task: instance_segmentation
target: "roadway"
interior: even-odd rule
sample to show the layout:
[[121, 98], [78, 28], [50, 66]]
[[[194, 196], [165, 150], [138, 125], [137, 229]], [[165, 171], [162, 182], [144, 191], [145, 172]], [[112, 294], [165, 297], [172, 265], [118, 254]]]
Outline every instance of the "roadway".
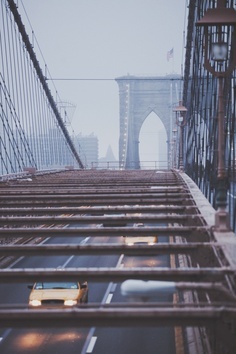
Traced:
[[[185, 348], [188, 352], [204, 353], [210, 345], [213, 353], [218, 353], [218, 348], [227, 348], [227, 352], [234, 353], [236, 348], [235, 331], [229, 331], [229, 327], [235, 328], [235, 233], [214, 229], [215, 212], [193, 182], [184, 174], [180, 175], [172, 171], [95, 171], [78, 171], [74, 170], [44, 176], [36, 175], [29, 181], [10, 181], [1, 183], [1, 217], [0, 238], [6, 242], [13, 239], [21, 241], [31, 238], [51, 237], [44, 242], [68, 245], [74, 242], [82, 247], [66, 248], [62, 251], [61, 247], [27, 247], [21, 244], [16, 247], [0, 247], [0, 256], [25, 256], [12, 265], [13, 269], [1, 269], [0, 302], [0, 353], [44, 353], [111, 354], [122, 353], [168, 354], [183, 353]], [[62, 280], [66, 273], [71, 280], [80, 273], [89, 283], [89, 304], [76, 310], [56, 311], [27, 310], [29, 291], [25, 282], [41, 278], [40, 274]], [[175, 282], [177, 291], [176, 304], [172, 307], [172, 294], [159, 295], [154, 305], [127, 302], [120, 294], [120, 284], [109, 283], [113, 281], [120, 282], [131, 278], [136, 279], [141, 277], [146, 280], [165, 280]], [[116, 248], [104, 247], [104, 243], [119, 245], [124, 242], [122, 224], [131, 223], [126, 229], [127, 236], [159, 236], [159, 241], [168, 243], [151, 248], [154, 254], [144, 250], [145, 257], [140, 257], [140, 246]], [[132, 225], [142, 222], [149, 226], [146, 230]], [[89, 243], [99, 242], [99, 246], [92, 247]], [[172, 244], [164, 235], [173, 237]], [[62, 273], [55, 268], [66, 267]], [[106, 224], [104, 228], [96, 226], [101, 223]], [[41, 321], [39, 327], [35, 326], [36, 321]], [[67, 223], [71, 225], [70, 229], [64, 227]], [[176, 265], [169, 260], [177, 259]], [[135, 328], [128, 328], [128, 323]]]
[[[154, 328], [145, 327], [129, 328], [73, 328], [64, 330], [62, 329], [0, 329], [0, 351], [2, 354], [13, 353], [21, 354], [32, 353], [38, 354], [39, 353], [47, 354], [56, 353], [85, 354], [89, 353], [98, 354], [121, 354], [140, 353], [151, 354], [155, 351], [156, 354], [171, 354], [175, 353], [175, 341], [173, 328], [162, 328], [158, 327]], [[160, 266], [162, 267], [169, 266], [169, 257], [165, 255], [153, 257], [134, 257], [121, 255], [99, 256], [54, 256], [46, 257], [42, 256], [28, 257], [23, 257], [11, 265], [12, 268], [65, 267], [132, 267], [143, 266], [147, 267]], [[125, 300], [120, 293], [120, 284], [108, 283], [89, 283], [89, 304], [98, 304], [121, 303], [128, 300]], [[16, 304], [22, 307], [26, 307], [30, 290], [27, 287], [28, 284], [0, 284], [0, 300], [1, 304], [11, 305]], [[104, 242], [108, 243], [123, 242], [123, 237], [112, 238], [106, 237], [92, 238], [72, 237], [48, 238], [44, 243], [58, 244]], [[167, 294], [159, 301], [164, 301], [171, 300], [172, 296]], [[166, 237], [160, 237], [158, 242], [163, 242], [167, 241]]]

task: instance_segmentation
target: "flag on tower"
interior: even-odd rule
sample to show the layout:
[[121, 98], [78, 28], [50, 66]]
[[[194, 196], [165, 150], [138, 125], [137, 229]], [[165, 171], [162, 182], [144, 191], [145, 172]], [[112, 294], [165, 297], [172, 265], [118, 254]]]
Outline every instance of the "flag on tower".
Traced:
[[174, 48], [171, 49], [171, 50], [167, 52], [167, 61], [169, 61], [172, 57], [173, 59], [174, 52]]

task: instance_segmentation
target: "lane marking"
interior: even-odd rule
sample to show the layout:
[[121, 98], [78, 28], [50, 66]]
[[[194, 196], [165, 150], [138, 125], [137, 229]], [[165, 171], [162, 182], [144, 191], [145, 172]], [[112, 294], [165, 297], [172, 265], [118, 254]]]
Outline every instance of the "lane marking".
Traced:
[[91, 340], [95, 331], [95, 327], [92, 327], [89, 332], [86, 339], [85, 343], [81, 352], [81, 354], [85, 354], [88, 353], [87, 350]]
[[113, 284], [111, 288], [111, 292], [114, 293], [116, 289], [117, 285], [118, 284], [114, 283]]
[[119, 259], [117, 264], [116, 267], [117, 268], [121, 266], [121, 262], [123, 261], [124, 255], [125, 254], [122, 254]]
[[0, 337], [0, 343], [2, 343], [6, 338], [12, 331], [12, 330], [13, 329], [9, 328], [7, 329], [2, 333], [2, 337]]
[[81, 241], [80, 244], [84, 244], [88, 242], [90, 238], [91, 237], [87, 237]]
[[67, 259], [67, 260], [62, 266], [62, 268], [65, 268], [68, 264], [74, 257], [74, 255], [73, 255], [71, 256]]
[[111, 292], [107, 297], [106, 301], [104, 302], [107, 304], [109, 304], [111, 302], [113, 295]]
[[26, 257], [24, 256], [23, 256], [19, 258], [8, 267], [8, 268], [12, 268], [13, 267], [18, 263]]
[[[102, 305], [106, 303], [107, 298], [112, 291], [113, 286], [114, 288], [114, 283], [112, 282], [110, 282], [108, 286], [104, 296], [101, 303]], [[121, 263], [123, 259], [124, 255], [122, 254], [119, 258], [118, 262], [117, 263], [116, 268], [123, 266], [121, 264]]]
[[[88, 334], [82, 350], [81, 353], [81, 354], [85, 354], [89, 353], [88, 348], [89, 344], [90, 345], [92, 338], [96, 338], [96, 339], [98, 338], [92, 335], [95, 333], [96, 327], [92, 327], [89, 332]], [[105, 294], [102, 300], [101, 305], [105, 304], [110, 294], [111, 295], [113, 296], [114, 295], [109, 293], [112, 292], [112, 289], [115, 289], [117, 285], [117, 284], [111, 282], [109, 284]], [[119, 258], [116, 267], [120, 267], [123, 265], [121, 264], [124, 257], [124, 254], [122, 254]]]
[[[65, 268], [68, 264], [75, 256], [73, 255], [71, 256], [67, 259], [67, 261], [60, 267]], [[86, 237], [85, 239], [80, 242], [80, 244], [84, 244], [88, 242], [87, 241], [91, 238], [90, 237]]]
[[93, 350], [96, 342], [97, 341], [97, 337], [95, 336], [94, 335], [91, 339], [87, 349], [86, 353], [92, 353]]
[[101, 305], [105, 304], [108, 296], [109, 296], [109, 295], [111, 291], [111, 289], [113, 285], [112, 281], [110, 284], [109, 282], [109, 284], [106, 291], [101, 303]]

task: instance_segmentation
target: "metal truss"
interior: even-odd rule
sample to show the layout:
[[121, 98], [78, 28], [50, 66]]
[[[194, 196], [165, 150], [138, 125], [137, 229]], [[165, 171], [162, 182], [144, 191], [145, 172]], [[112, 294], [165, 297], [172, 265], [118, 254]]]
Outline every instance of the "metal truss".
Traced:
[[[154, 304], [144, 305], [141, 302], [139, 306], [130, 304], [127, 306], [121, 305], [116, 307], [112, 306], [92, 306], [88, 309], [83, 307], [71, 309], [39, 311], [27, 309], [19, 309], [14, 310], [6, 309], [0, 309], [0, 326], [20, 328], [24, 327], [35, 328], [70, 328], [74, 327], [78, 328], [83, 327], [130, 327], [140, 327], [149, 326], [153, 327], [174, 326], [220, 326], [223, 321], [227, 321], [229, 325], [235, 321], [236, 317], [236, 308], [233, 306], [228, 306], [223, 308], [219, 305], [203, 306], [197, 309], [194, 304], [181, 307], [176, 306], [172, 307]], [[234, 343], [229, 343], [229, 347], [235, 348]]]
[[[203, 15], [207, 8], [216, 6], [216, 0], [208, 1], [200, 1], [190, 0], [189, 7], [189, 14], [185, 72], [184, 79], [184, 103], [188, 110], [187, 125], [185, 128], [185, 170], [190, 177], [195, 181], [209, 201], [215, 208], [215, 194], [217, 170], [217, 143], [218, 139], [217, 132], [217, 108], [218, 104], [217, 91], [217, 83], [216, 78], [206, 71], [203, 65], [204, 60], [202, 34], [195, 24]], [[235, 149], [236, 134], [235, 119], [236, 101], [235, 97], [236, 71], [234, 71], [231, 77], [225, 79], [223, 91], [224, 93], [225, 126], [224, 137], [225, 141], [224, 145], [226, 158], [228, 199], [228, 205], [232, 229], [236, 231], [236, 201], [235, 196], [236, 192], [235, 177], [236, 170]], [[230, 0], [226, 2], [228, 7], [235, 7], [234, 2]]]
[[[223, 241], [224, 235], [214, 232], [212, 225], [207, 223], [201, 212], [202, 199], [199, 206], [195, 201], [191, 192], [182, 175], [169, 171], [158, 173], [151, 171], [101, 171], [95, 170], [92, 175], [86, 171], [74, 170], [55, 174], [35, 176], [31, 181], [17, 180], [1, 182], [1, 196], [3, 200], [0, 207], [3, 215], [0, 221], [0, 239], [4, 241], [0, 248], [0, 266], [0, 280], [2, 284], [34, 282], [40, 279], [55, 280], [64, 280], [85, 279], [89, 282], [114, 282], [118, 284], [130, 279], [175, 282], [178, 300], [172, 303], [155, 303], [138, 300], [128, 303], [96, 304], [90, 303], [73, 308], [53, 309], [38, 311], [18, 304], [0, 305], [0, 326], [41, 328], [60, 327], [83, 327], [162, 326], [181, 326], [184, 330], [192, 325], [204, 330], [214, 352], [219, 345], [231, 350], [236, 345], [234, 331], [236, 320], [236, 287], [235, 283], [236, 265], [232, 253], [236, 244], [235, 235], [227, 234], [227, 244]], [[76, 267], [59, 269], [51, 268], [7, 268], [5, 264], [16, 257], [41, 255], [46, 256], [73, 255], [108, 255], [117, 254], [147, 256], [169, 255], [172, 262], [170, 267]], [[137, 235], [169, 236], [169, 242], [146, 245], [129, 246], [122, 242], [112, 242], [113, 237]], [[40, 244], [41, 240], [51, 236], [94, 237], [92, 244]], [[109, 236], [111, 241], [107, 243], [96, 242], [96, 237]], [[133, 226], [138, 222], [146, 223], [145, 227]], [[205, 335], [200, 341], [206, 342]], [[17, 242], [12, 245], [11, 240]]]

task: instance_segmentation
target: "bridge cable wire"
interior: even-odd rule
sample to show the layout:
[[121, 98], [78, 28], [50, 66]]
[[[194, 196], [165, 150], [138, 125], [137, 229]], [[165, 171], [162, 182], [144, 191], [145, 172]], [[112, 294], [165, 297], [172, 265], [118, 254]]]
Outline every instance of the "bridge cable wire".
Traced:
[[2, 71], [0, 79], [1, 87], [1, 93], [0, 97], [2, 104], [1, 124], [5, 133], [2, 134], [0, 155], [1, 157], [1, 171], [3, 174], [21, 171], [26, 166], [32, 166], [39, 168], [46, 166], [49, 158], [54, 159], [54, 165], [59, 165], [63, 163], [72, 165], [74, 159], [82, 169], [84, 167], [61, 117], [47, 84], [26, 33], [16, 6], [13, 0], [5, 0], [1, 3], [2, 19], [2, 23], [0, 26], [1, 65]]

